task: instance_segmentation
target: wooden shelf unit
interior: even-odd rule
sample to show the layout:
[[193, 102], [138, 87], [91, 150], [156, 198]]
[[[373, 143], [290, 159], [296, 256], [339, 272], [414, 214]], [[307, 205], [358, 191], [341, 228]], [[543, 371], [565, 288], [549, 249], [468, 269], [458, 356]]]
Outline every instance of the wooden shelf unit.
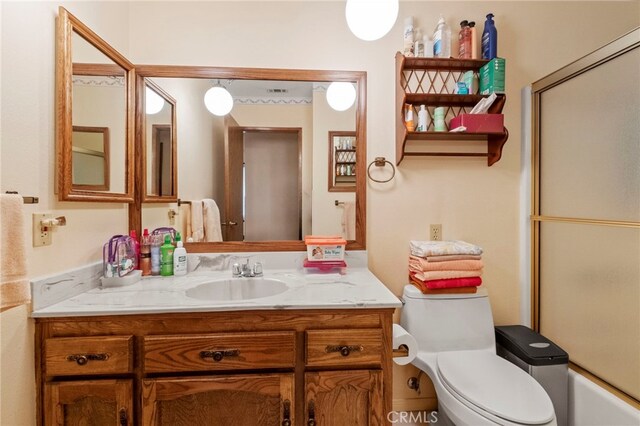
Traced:
[[[487, 165], [491, 166], [500, 160], [503, 147], [509, 137], [506, 127], [503, 132], [493, 133], [470, 133], [464, 132], [456, 133], [431, 131], [433, 127], [433, 107], [444, 107], [447, 126], [449, 119], [462, 113], [468, 113], [475, 104], [487, 96], [483, 95], [458, 95], [453, 92], [453, 87], [466, 71], [478, 71], [488, 60], [479, 60], [431, 58], [408, 58], [398, 51], [396, 58], [396, 164], [400, 164], [405, 156], [444, 156], [467, 157], [487, 157]], [[454, 152], [406, 151], [407, 140], [436, 141], [472, 141], [487, 142], [487, 152]], [[415, 108], [423, 104], [427, 107], [430, 118], [429, 131], [423, 132], [407, 131], [404, 119], [404, 104], [410, 104]], [[497, 94], [498, 97], [489, 109], [489, 113], [501, 113], [506, 101], [505, 94]], [[417, 120], [417, 109], [413, 115]]]

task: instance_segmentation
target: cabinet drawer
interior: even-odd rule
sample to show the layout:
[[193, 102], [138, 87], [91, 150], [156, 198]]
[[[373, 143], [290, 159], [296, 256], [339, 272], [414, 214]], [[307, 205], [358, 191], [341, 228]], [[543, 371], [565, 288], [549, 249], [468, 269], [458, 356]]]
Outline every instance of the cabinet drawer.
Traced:
[[133, 336], [94, 336], [90, 337], [50, 338], [45, 340], [45, 352], [46, 374], [50, 376], [109, 374], [130, 373], [133, 369]]
[[146, 373], [176, 372], [185, 371], [206, 371], [269, 368], [293, 368], [295, 361], [295, 334], [292, 330], [285, 332], [227, 333], [202, 335], [148, 336], [144, 337], [144, 364]]
[[310, 330], [306, 332], [306, 365], [313, 367], [340, 366], [352, 366], [356, 365], [377, 366], [381, 364], [383, 344], [382, 329], [348, 329], [346, 330]]

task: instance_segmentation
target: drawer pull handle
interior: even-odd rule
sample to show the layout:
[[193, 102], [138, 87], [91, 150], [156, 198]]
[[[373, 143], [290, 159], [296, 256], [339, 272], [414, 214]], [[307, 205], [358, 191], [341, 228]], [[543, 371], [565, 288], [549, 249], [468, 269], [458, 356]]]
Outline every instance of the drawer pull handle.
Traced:
[[315, 405], [314, 400], [310, 400], [308, 404], [308, 417], [307, 426], [316, 426], [315, 413]]
[[226, 357], [235, 357], [240, 355], [240, 349], [232, 349], [228, 350], [219, 350], [215, 351], [207, 350], [199, 352], [202, 359], [211, 358], [215, 361], [218, 362], [222, 360]]
[[291, 426], [290, 413], [290, 404], [291, 404], [289, 400], [285, 400], [283, 403], [283, 417], [282, 426]]
[[127, 413], [125, 408], [121, 408], [121, 409], [119, 412], [119, 422], [120, 426], [127, 426], [128, 424]]
[[98, 354], [75, 354], [66, 356], [67, 361], [75, 361], [79, 365], [86, 365], [90, 361], [106, 361], [110, 358], [108, 353], [100, 353]]
[[359, 345], [329, 345], [325, 347], [325, 352], [329, 353], [336, 352], [340, 352], [341, 355], [345, 357], [350, 355], [351, 352], [360, 352], [364, 350], [363, 346]]

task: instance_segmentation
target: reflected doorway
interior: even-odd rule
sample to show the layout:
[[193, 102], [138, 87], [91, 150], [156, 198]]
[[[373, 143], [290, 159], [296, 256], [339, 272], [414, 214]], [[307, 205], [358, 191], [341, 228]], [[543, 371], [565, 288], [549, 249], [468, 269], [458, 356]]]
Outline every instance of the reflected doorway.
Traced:
[[237, 225], [224, 227], [225, 241], [298, 240], [302, 240], [302, 175], [301, 168], [302, 128], [261, 128], [234, 126], [228, 129], [228, 149], [224, 150], [229, 170], [241, 170], [242, 175], [231, 178], [225, 187], [228, 191], [225, 198], [230, 201], [226, 206], [233, 207], [226, 212], [227, 224], [232, 223]]

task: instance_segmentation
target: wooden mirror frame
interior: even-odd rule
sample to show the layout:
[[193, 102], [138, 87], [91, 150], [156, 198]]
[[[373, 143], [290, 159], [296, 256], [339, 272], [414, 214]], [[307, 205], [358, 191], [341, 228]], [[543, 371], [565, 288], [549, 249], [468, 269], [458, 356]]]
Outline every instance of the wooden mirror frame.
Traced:
[[[136, 119], [136, 134], [141, 140], [142, 179], [136, 179], [142, 186], [142, 203], [160, 203], [177, 202], [178, 198], [178, 177], [177, 173], [178, 167], [177, 153], [176, 100], [160, 87], [151, 80], [144, 77], [138, 74], [136, 78], [136, 90], [138, 102], [141, 106], [141, 112], [135, 115]], [[172, 106], [171, 124], [172, 152], [171, 168], [172, 190], [172, 194], [166, 196], [149, 194], [147, 184], [147, 168], [148, 162], [146, 144], [147, 138], [146, 125], [145, 98], [144, 94], [147, 85]]]
[[[346, 250], [364, 250], [366, 246], [366, 72], [362, 71], [301, 70], [289, 69], [243, 68], [221, 67], [142, 65], [135, 68], [139, 79], [137, 84], [136, 121], [138, 125], [136, 132], [136, 150], [139, 154], [146, 149], [139, 126], [144, 107], [140, 90], [144, 90], [144, 84], [140, 83], [140, 78], [187, 78], [239, 80], [277, 80], [319, 82], [351, 82], [357, 84], [356, 115], [356, 136], [358, 142], [356, 148], [356, 219], [356, 238], [347, 242]], [[191, 253], [228, 252], [291, 251], [306, 251], [305, 241], [243, 241], [241, 242], [215, 242], [185, 243], [185, 248]], [[136, 186], [135, 202], [129, 207], [129, 229], [135, 229], [141, 236], [142, 224], [142, 204], [143, 198], [142, 185]], [[136, 155], [136, 181], [147, 178], [143, 175], [144, 167], [141, 155]], [[316, 143], [325, 143], [324, 139]]]
[[[134, 65], [90, 29], [64, 8], [60, 6], [57, 22], [56, 54], [56, 130], [57, 189], [59, 201], [85, 201], [134, 203], [134, 112], [135, 76]], [[123, 69], [126, 85], [126, 126], [125, 169], [125, 193], [103, 192], [94, 190], [75, 188], [72, 182], [72, 82], [74, 67], [72, 60], [72, 35], [74, 31], [85, 40]], [[114, 73], [116, 66], [108, 64], [91, 64], [81, 66], [84, 75], [112, 75], [104, 73]], [[123, 71], [118, 69], [118, 74]]]

